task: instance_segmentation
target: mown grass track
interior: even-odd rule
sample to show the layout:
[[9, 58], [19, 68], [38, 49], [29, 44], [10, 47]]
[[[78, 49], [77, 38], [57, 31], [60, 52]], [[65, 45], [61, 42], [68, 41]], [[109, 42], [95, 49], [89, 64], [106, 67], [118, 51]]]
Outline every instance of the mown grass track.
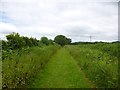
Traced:
[[46, 66], [42, 72], [39, 73], [37, 77], [32, 83], [29, 87], [32, 88], [89, 88], [93, 87], [93, 83], [92, 85], [91, 82], [86, 78], [84, 74], [78, 66], [76, 62], [65, 48], [61, 48], [51, 59]]

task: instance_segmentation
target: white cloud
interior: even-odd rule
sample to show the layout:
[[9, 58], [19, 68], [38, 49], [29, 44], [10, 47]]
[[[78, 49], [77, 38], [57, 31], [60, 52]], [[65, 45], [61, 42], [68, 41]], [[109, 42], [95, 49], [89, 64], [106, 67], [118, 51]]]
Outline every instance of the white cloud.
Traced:
[[0, 21], [0, 39], [4, 39], [5, 40], [6, 39], [5, 36], [10, 33], [15, 32], [17, 32], [17, 30], [16, 26], [12, 25], [14, 24], [5, 23], [1, 23]]
[[14, 24], [5, 23], [1, 23], [0, 21], [0, 32], [4, 34], [9, 34], [11, 32], [16, 32], [17, 30], [16, 26], [12, 25]]
[[[103, 1], [89, 0], [89, 3], [88, 0], [58, 0], [23, 0], [2, 0], [2, 9], [0, 9], [0, 12], [4, 12], [3, 16], [5, 17], [2, 23], [4, 24], [4, 23], [8, 25], [6, 29], [0, 28], [1, 31], [9, 29], [8, 31], [12, 29], [10, 28], [15, 28], [11, 30], [18, 32], [23, 35], [34, 36], [32, 37], [40, 38], [40, 36], [47, 36], [53, 39], [56, 35], [61, 34], [67, 35], [67, 36], [72, 38], [74, 42], [75, 41], [83, 40], [87, 40], [89, 39], [88, 35], [97, 36], [93, 38], [95, 39], [93, 40], [97, 40], [101, 39], [110, 41], [113, 40], [117, 40], [118, 26], [118, 8], [117, 4], [118, 0], [107, 0]], [[6, 21], [7, 23], [3, 22]]]

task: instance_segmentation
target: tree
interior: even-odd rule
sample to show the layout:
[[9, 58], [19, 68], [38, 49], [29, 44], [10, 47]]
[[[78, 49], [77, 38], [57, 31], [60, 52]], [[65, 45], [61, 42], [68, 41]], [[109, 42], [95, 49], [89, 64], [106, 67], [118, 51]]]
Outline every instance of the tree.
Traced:
[[25, 47], [25, 42], [20, 36], [18, 33], [14, 33], [14, 32], [6, 36], [8, 42], [8, 46], [12, 49], [18, 49], [19, 47], [19, 49], [23, 47], [24, 45]]
[[[33, 37], [29, 38], [24, 36], [20, 36], [19, 33], [14, 33], [14, 32], [6, 36], [7, 39], [7, 46], [12, 49], [20, 49], [27, 46], [31, 47], [34, 46], [38, 46], [38, 40], [35, 38], [31, 38]], [[3, 42], [4, 46], [6, 43], [4, 42]], [[3, 46], [3, 48], [4, 48], [4, 47]]]
[[67, 40], [67, 44], [70, 44], [72, 41], [69, 37]]
[[31, 36], [30, 41], [32, 42], [32, 46], [37, 46], [38, 44], [38, 40], [36, 38], [32, 38]]
[[29, 41], [31, 40], [27, 37], [24, 36], [22, 37], [25, 42], [25, 46], [30, 46], [28, 47], [32, 46], [32, 41]]
[[53, 40], [49, 39], [49, 44], [52, 45], [54, 44]]
[[3, 50], [7, 50], [8, 49], [8, 45], [7, 41], [2, 40], [1, 42], [2, 48]]
[[62, 46], [67, 45], [65, 44], [70, 44], [71, 43], [71, 39], [69, 39], [63, 35], [58, 35], [54, 38], [54, 42], [61, 45]]
[[41, 42], [46, 45], [49, 45], [49, 41], [47, 37], [41, 37]]

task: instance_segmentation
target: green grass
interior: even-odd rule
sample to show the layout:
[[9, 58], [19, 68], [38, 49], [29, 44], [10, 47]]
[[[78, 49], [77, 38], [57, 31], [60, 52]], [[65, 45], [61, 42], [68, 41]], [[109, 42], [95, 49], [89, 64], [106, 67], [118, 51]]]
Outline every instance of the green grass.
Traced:
[[117, 51], [118, 44], [115, 43], [111, 44], [105, 44], [99, 43], [101, 44], [93, 44], [75, 45], [77, 46], [73, 45], [66, 46], [60, 49], [60, 47], [56, 45], [49, 46], [37, 47], [25, 48], [21, 50], [14, 50], [2, 51], [2, 55], [4, 59], [2, 61], [2, 87], [3, 89], [8, 88], [36, 88], [90, 88], [95, 87], [112, 88], [119, 87], [118, 83], [118, 49]]
[[29, 87], [32, 88], [88, 88], [93, 87], [93, 83], [92, 85], [91, 82], [86, 78], [84, 74], [81, 70], [76, 63], [76, 62], [65, 48], [60, 49], [55, 55], [54, 55], [46, 66], [44, 70], [43, 69], [34, 81], [33, 81]]
[[[93, 44], [89, 45], [91, 44], [86, 44], [84, 45], [79, 45], [75, 46], [71, 45], [72, 46], [66, 46], [66, 47], [77, 62], [78, 64], [84, 72], [87, 77], [94, 83], [99, 87], [114, 88], [119, 86], [118, 83], [118, 59], [117, 55], [114, 54], [118, 54], [117, 51], [118, 47], [117, 49], [117, 43], [115, 47], [115, 44], [111, 45], [113, 44], [101, 44], [99, 47], [99, 44], [91, 45]], [[114, 51], [114, 53], [109, 52], [111, 51]], [[101, 45], [101, 50], [100, 48]]]
[[118, 51], [119, 45], [118, 47], [119, 43], [98, 43], [96, 44], [87, 44], [79, 45], [77, 46], [82, 47], [87, 48], [85, 47], [92, 49], [98, 50], [104, 52], [102, 53], [106, 53], [115, 57], [118, 57]]
[[30, 83], [31, 79], [35, 77], [37, 75], [38, 71], [41, 71], [46, 64], [54, 53], [60, 48], [57, 46], [48, 46], [46, 47], [41, 47], [43, 48], [37, 47], [25, 48], [25, 49], [17, 51], [12, 51], [6, 54], [7, 53], [2, 53], [6, 56], [2, 62], [2, 87], [3, 89], [7, 88], [11, 88], [26, 87], [26, 85]]

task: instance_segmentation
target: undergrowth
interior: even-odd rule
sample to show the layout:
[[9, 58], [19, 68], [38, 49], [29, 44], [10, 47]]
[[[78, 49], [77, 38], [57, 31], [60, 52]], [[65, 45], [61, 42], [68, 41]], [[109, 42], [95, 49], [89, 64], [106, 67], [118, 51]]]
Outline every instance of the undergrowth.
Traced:
[[26, 48], [21, 50], [7, 51], [3, 51], [3, 54], [2, 54], [4, 58], [2, 61], [2, 87], [3, 89], [8, 88], [16, 88], [20, 87], [18, 88], [25, 87], [30, 83], [29, 81], [36, 76], [37, 73], [40, 72], [49, 60], [51, 57], [60, 47], [56, 45], [50, 45], [52, 46], [40, 47], [34, 47]]
[[79, 45], [75, 46], [71, 45], [67, 46], [66, 47], [77, 62], [78, 64], [85, 73], [88, 78], [94, 83], [95, 83], [97, 87], [110, 88], [115, 88], [119, 86], [118, 83], [118, 58], [117, 56], [118, 52], [117, 43], [116, 45], [114, 44], [101, 44], [99, 47], [99, 44], [91, 45], [87, 44], [85, 45]]

